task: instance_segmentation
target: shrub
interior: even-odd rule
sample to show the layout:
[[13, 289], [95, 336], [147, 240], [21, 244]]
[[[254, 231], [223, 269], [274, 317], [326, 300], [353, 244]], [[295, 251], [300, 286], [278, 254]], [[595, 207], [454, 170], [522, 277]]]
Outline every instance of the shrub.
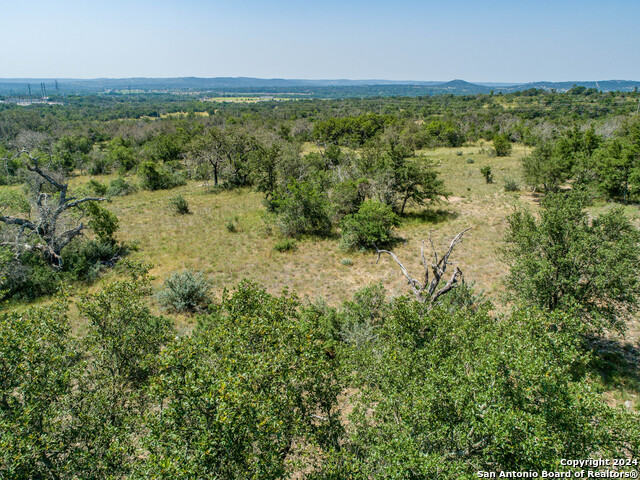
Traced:
[[238, 231], [238, 218], [237, 216], [227, 220], [225, 227], [229, 233], [234, 233]]
[[341, 243], [342, 247], [347, 249], [368, 248], [373, 248], [373, 244], [384, 245], [389, 243], [392, 239], [392, 229], [399, 224], [398, 218], [390, 206], [376, 201], [368, 200], [363, 202], [357, 213], [345, 216], [341, 224], [342, 231], [341, 238]]
[[598, 334], [605, 328], [624, 329], [624, 320], [632, 316], [639, 306], [640, 280], [637, 275], [637, 266], [640, 261], [640, 233], [621, 210], [613, 209], [595, 218], [590, 218], [585, 209], [588, 199], [584, 192], [572, 191], [567, 195], [555, 193], [543, 198], [539, 221], [529, 210], [517, 211], [507, 219], [509, 225], [503, 253], [511, 265], [510, 272], [506, 280], [508, 285], [521, 301], [550, 310], [561, 310], [575, 313]]
[[481, 174], [483, 175], [487, 184], [489, 184], [493, 183], [493, 177], [492, 173], [491, 168], [490, 166], [485, 166], [480, 169]]
[[210, 294], [211, 285], [201, 272], [195, 272], [188, 270], [183, 272], [175, 272], [166, 280], [162, 289], [158, 292], [157, 296], [160, 303], [164, 308], [177, 312], [192, 312], [201, 311], [211, 303]]
[[338, 220], [342, 219], [344, 215], [356, 213], [358, 209], [365, 198], [366, 189], [369, 187], [367, 179], [362, 179], [358, 180], [348, 180], [337, 183], [333, 188], [331, 192], [331, 199], [334, 217]]
[[62, 252], [64, 272], [70, 272], [73, 278], [84, 281], [91, 282], [95, 280], [106, 267], [113, 266], [120, 257], [126, 253], [121, 246], [114, 243], [110, 243], [97, 240], [88, 240], [81, 242], [77, 242], [71, 245]]
[[141, 184], [144, 189], [155, 191], [153, 190], [169, 189], [186, 184], [185, 179], [181, 176], [169, 171], [162, 166], [152, 161], [146, 161], [140, 165], [137, 172], [141, 179]]
[[124, 196], [134, 193], [138, 190], [135, 185], [127, 181], [124, 178], [120, 177], [111, 181], [105, 195], [109, 196], [107, 197]]
[[173, 213], [183, 215], [191, 213], [189, 209], [188, 203], [186, 199], [181, 195], [176, 195], [176, 196], [169, 198], [169, 207]]
[[285, 239], [276, 243], [274, 246], [274, 250], [281, 252], [292, 251], [297, 249], [297, 243], [295, 240], [291, 239]]
[[343, 258], [340, 262], [341, 264], [345, 266], [349, 266], [353, 265], [353, 261], [351, 259], [347, 258]]
[[318, 186], [310, 182], [291, 181], [284, 189], [276, 193], [272, 202], [274, 209], [278, 216], [279, 225], [283, 234], [292, 237], [307, 234], [327, 235], [331, 230], [331, 224], [328, 214], [328, 204], [326, 193]]
[[510, 192], [514, 192], [519, 190], [519, 186], [517, 180], [512, 178], [506, 178], [505, 180], [504, 187], [505, 191]]
[[61, 278], [46, 262], [43, 257], [36, 252], [27, 252], [21, 255], [19, 261], [7, 247], [1, 247], [0, 252], [0, 289], [5, 298], [13, 298], [23, 300], [32, 300], [40, 296], [52, 294], [58, 290]]
[[93, 153], [90, 158], [91, 158], [91, 162], [88, 169], [88, 173], [91, 175], [103, 175], [108, 173], [112, 166], [106, 156], [100, 153]]
[[[401, 298], [385, 307], [384, 320], [375, 328], [367, 328], [367, 323], [348, 329], [343, 336], [353, 346], [343, 350], [343, 362], [353, 375], [352, 387], [359, 392], [353, 397], [348, 429], [339, 448], [330, 453], [317, 478], [434, 478], [450, 480], [473, 477], [477, 471], [499, 467], [503, 471], [554, 470], [563, 458], [588, 458], [596, 452], [606, 451], [611, 455], [620, 455], [636, 437], [637, 422], [632, 415], [610, 408], [589, 382], [576, 377], [584, 362], [580, 339], [573, 333], [577, 322], [567, 316], [523, 308], [502, 319], [489, 316], [486, 309], [473, 312], [438, 307], [428, 312], [424, 305]], [[633, 432], [624, 426], [634, 421]]]
[[89, 218], [88, 224], [100, 241], [112, 245], [116, 243], [115, 233], [118, 229], [118, 219], [116, 215], [102, 206], [97, 202], [87, 202], [86, 208]]
[[149, 428], [143, 439], [153, 453], [140, 462], [140, 478], [221, 478], [230, 479], [251, 478], [272, 479], [289, 477], [291, 456], [296, 456], [301, 463], [309, 464], [330, 446], [337, 447], [336, 438], [340, 431], [337, 398], [343, 387], [338, 381], [335, 363], [326, 354], [323, 339], [314, 323], [301, 321], [300, 304], [293, 298], [272, 296], [246, 281], [232, 294], [225, 294], [210, 315], [200, 318], [194, 333], [179, 338], [161, 352], [161, 369], [154, 385], [156, 404], [164, 407], [149, 410]]
[[4, 478], [68, 478], [51, 472], [61, 473], [65, 449], [66, 439], [61, 427], [61, 402], [73, 387], [70, 373], [76, 357], [73, 350], [69, 322], [66, 315], [67, 304], [62, 298], [45, 307], [31, 307], [26, 310], [0, 314], [0, 397], [2, 401], [0, 411], [0, 476]]
[[494, 137], [493, 144], [495, 151], [496, 156], [503, 157], [507, 156], [511, 153], [512, 149], [512, 145], [508, 138], [506, 134], [502, 134]]
[[88, 182], [87, 187], [91, 192], [97, 196], [102, 196], [106, 195], [108, 188], [107, 186], [93, 179], [92, 179]]
[[466, 158], [466, 163], [469, 164], [474, 164], [475, 162], [476, 161], [472, 158]]

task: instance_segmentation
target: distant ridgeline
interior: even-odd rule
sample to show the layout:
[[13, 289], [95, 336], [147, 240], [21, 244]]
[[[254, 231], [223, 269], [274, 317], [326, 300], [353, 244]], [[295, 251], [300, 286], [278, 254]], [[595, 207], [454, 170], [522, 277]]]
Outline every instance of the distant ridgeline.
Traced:
[[291, 98], [335, 98], [393, 96], [418, 96], [452, 94], [459, 95], [510, 93], [534, 89], [565, 92], [576, 86], [603, 92], [614, 91], [630, 92], [640, 87], [640, 81], [614, 80], [594, 81], [540, 82], [520, 84], [494, 83], [475, 84], [460, 80], [445, 82], [421, 81], [357, 80], [321, 80], [265, 79], [241, 77], [221, 77], [211, 78], [182, 77], [178, 78], [74, 79], [0, 79], [0, 100], [24, 104], [46, 102], [65, 95], [103, 94], [168, 93], [208, 93], [224, 96], [242, 95], [279, 96]]

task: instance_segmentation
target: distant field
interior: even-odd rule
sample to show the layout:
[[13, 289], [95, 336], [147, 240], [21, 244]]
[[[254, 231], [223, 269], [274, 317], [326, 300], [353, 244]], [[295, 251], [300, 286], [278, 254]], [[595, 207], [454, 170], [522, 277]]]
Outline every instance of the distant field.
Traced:
[[229, 97], [210, 97], [202, 99], [209, 102], [230, 103], [255, 103], [263, 101], [282, 101], [295, 100], [292, 98], [283, 97], [261, 96], [247, 96], [241, 97], [231, 96]]

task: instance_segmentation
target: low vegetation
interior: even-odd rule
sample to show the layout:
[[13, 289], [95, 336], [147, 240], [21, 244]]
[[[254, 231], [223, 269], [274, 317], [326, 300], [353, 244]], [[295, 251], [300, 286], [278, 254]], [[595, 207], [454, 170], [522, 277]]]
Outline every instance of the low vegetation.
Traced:
[[576, 90], [565, 94], [533, 90], [516, 94], [315, 101], [225, 103], [159, 94], [140, 97], [139, 102], [117, 102], [117, 95], [81, 96], [59, 106], [0, 104], [0, 237], [0, 478], [306, 478], [310, 479], [477, 478], [477, 471], [568, 471], [561, 459], [614, 458], [631, 460], [640, 457], [639, 279], [640, 123], [634, 115], [639, 95]]

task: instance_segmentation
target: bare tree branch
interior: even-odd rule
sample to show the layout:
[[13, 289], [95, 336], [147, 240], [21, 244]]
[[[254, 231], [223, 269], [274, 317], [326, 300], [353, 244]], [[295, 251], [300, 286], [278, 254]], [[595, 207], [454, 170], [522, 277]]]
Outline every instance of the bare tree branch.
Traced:
[[[424, 240], [421, 246], [421, 258], [425, 272], [425, 279], [423, 285], [411, 275], [394, 253], [386, 250], [380, 250], [374, 243], [378, 256], [377, 263], [379, 262], [381, 254], [388, 254], [399, 266], [418, 301], [422, 303], [429, 303], [434, 304], [439, 298], [458, 286], [460, 283], [464, 283], [462, 272], [457, 266], [448, 282], [442, 288], [438, 289], [437, 288], [446, 271], [448, 265], [450, 265], [449, 259], [455, 247], [462, 242], [463, 236], [472, 227], [469, 227], [456, 235], [443, 256], [439, 258], [430, 234], [429, 238], [433, 251], [434, 262], [430, 267], [427, 264], [426, 257], [424, 251]], [[432, 270], [434, 276], [429, 284], [429, 268]]]
[[411, 277], [411, 276], [407, 270], [394, 253], [386, 250], [380, 250], [374, 243], [378, 256], [377, 263], [379, 262], [381, 254], [385, 253], [391, 256], [394, 260], [400, 267], [402, 272], [407, 279], [409, 284], [417, 297], [421, 294], [423, 290], [423, 286], [418, 281]]
[[[36, 250], [41, 251], [52, 266], [57, 269], [62, 268], [61, 252], [72, 240], [82, 233], [84, 226], [79, 220], [73, 228], [63, 228], [61, 215], [68, 210], [77, 209], [84, 203], [92, 201], [104, 201], [104, 198], [94, 197], [87, 197], [79, 199], [72, 197], [67, 198], [68, 184], [59, 181], [41, 167], [39, 162], [42, 157], [34, 157], [27, 150], [22, 150], [17, 156], [27, 156], [26, 169], [40, 177], [43, 181], [49, 183], [58, 194], [57, 205], [49, 205], [49, 199], [50, 195], [41, 191], [41, 184], [37, 188], [35, 203], [37, 217], [37, 221], [33, 222], [27, 219], [13, 216], [0, 216], [0, 221], [8, 225], [17, 225], [21, 227], [21, 234], [26, 228], [38, 236], [39, 241], [34, 245], [18, 241], [14, 242], [5, 242], [0, 245], [5, 246], [10, 246], [23, 251], [31, 251]], [[20, 254], [17, 249], [16, 254]]]

